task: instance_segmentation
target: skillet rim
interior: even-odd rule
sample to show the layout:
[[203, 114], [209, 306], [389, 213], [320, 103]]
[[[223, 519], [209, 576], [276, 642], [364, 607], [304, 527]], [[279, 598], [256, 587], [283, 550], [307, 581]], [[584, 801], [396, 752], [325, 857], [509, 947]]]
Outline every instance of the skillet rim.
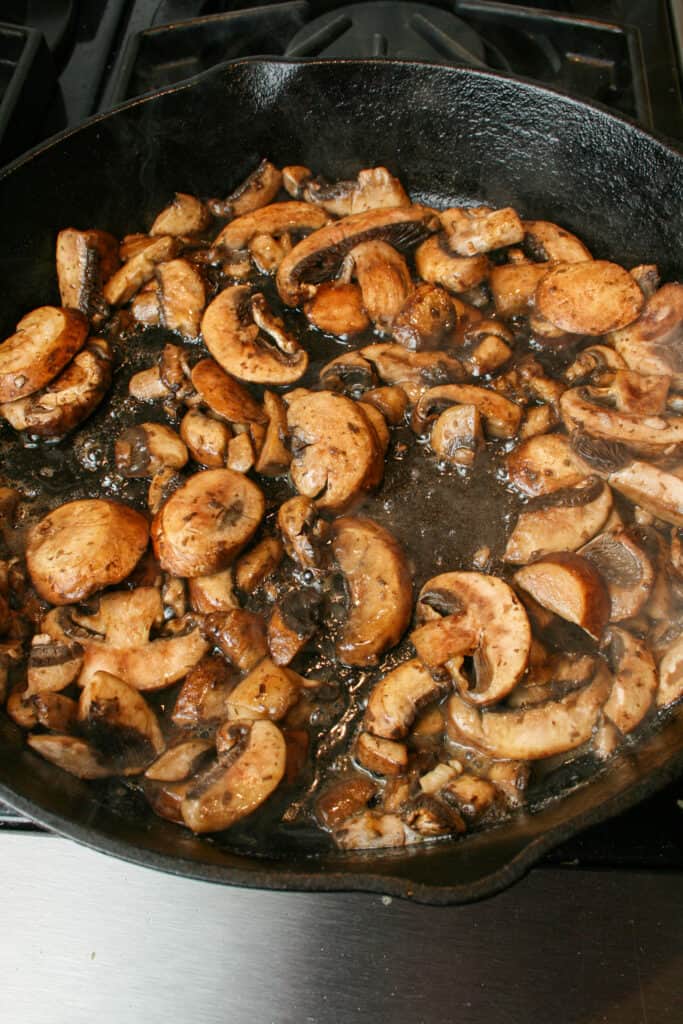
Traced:
[[[71, 839], [95, 851], [112, 855], [123, 861], [181, 877], [262, 890], [320, 892], [358, 891], [399, 897], [434, 906], [464, 904], [492, 896], [518, 881], [546, 852], [589, 827], [603, 822], [631, 808], [666, 785], [683, 772], [683, 747], [668, 754], [665, 761], [620, 792], [607, 797], [598, 804], [550, 827], [544, 834], [523, 841], [523, 845], [504, 865], [472, 882], [449, 885], [438, 882], [414, 882], [405, 878], [363, 870], [357, 859], [349, 870], [309, 871], [303, 861], [301, 869], [270, 869], [266, 861], [254, 871], [192, 860], [184, 856], [174, 856], [134, 845], [130, 840], [119, 838], [66, 818], [13, 791], [8, 785], [0, 781], [0, 800], [60, 837]], [[655, 144], [675, 159], [683, 160], [683, 142], [641, 127], [635, 119], [615, 112], [599, 102], [578, 99], [556, 88], [541, 86], [517, 75], [430, 62], [387, 59], [296, 59], [252, 56], [222, 62], [180, 83], [136, 97], [47, 138], [0, 169], [0, 183], [34, 159], [75, 134], [127, 110], [152, 102], [159, 97], [201, 87], [203, 81], [231, 74], [236, 67], [291, 67], [383, 66], [432, 69], [438, 73], [478, 80], [505, 80], [532, 96], [549, 97], [572, 109], [589, 109], [611, 123], [618, 123]], [[561, 804], [561, 797], [550, 805]], [[371, 854], [366, 859], [371, 869]]]

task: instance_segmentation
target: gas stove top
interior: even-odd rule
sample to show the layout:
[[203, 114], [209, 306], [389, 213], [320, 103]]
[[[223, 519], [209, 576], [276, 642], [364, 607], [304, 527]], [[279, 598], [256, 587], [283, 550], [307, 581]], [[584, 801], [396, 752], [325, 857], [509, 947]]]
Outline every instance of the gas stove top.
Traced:
[[[323, 0], [55, 0], [51, 3], [6, 0], [0, 12], [0, 119], [0, 164], [54, 133], [124, 101], [190, 77], [226, 60], [251, 56], [404, 58], [465, 65], [520, 75], [607, 106], [658, 133], [683, 141], [680, 55], [683, 36], [683, 0], [529, 0], [525, 3], [484, 0], [454, 0], [450, 3], [374, 2], [349, 4]], [[549, 854], [544, 863], [621, 868], [665, 868], [683, 870], [683, 784], [682, 780], [620, 818], [590, 830]], [[0, 830], [39, 830], [13, 812], [0, 806]]]

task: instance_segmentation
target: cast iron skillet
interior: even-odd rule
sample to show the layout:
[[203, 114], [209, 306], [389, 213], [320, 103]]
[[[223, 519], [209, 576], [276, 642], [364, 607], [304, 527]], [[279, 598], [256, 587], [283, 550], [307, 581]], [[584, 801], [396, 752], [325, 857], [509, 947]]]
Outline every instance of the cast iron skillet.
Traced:
[[[303, 62], [244, 60], [220, 67], [189, 83], [126, 106], [55, 139], [15, 163], [0, 176], [0, 338], [8, 335], [21, 315], [38, 304], [55, 301], [54, 240], [59, 228], [99, 226], [121, 235], [147, 224], [175, 190], [205, 195], [226, 195], [265, 154], [277, 164], [305, 163], [332, 179], [354, 174], [359, 167], [386, 163], [419, 201], [454, 204], [465, 200], [515, 206], [524, 216], [556, 220], [585, 240], [595, 255], [628, 265], [656, 261], [666, 280], [677, 277], [683, 225], [683, 158], [674, 149], [602, 110], [534, 86], [492, 74], [388, 61]], [[91, 787], [54, 769], [23, 746], [17, 728], [0, 717], [0, 798], [45, 826], [85, 844], [136, 863], [205, 880], [274, 889], [374, 891], [440, 904], [466, 902], [494, 893], [519, 878], [542, 853], [582, 829], [620, 812], [665, 784], [683, 768], [683, 707], [678, 705], [663, 728], [614, 761], [605, 772], [534, 814], [522, 813], [499, 828], [460, 841], [377, 855], [329, 854], [313, 859], [289, 850], [276, 859], [234, 854], [156, 818], [147, 808], [114, 798], [103, 802]]]

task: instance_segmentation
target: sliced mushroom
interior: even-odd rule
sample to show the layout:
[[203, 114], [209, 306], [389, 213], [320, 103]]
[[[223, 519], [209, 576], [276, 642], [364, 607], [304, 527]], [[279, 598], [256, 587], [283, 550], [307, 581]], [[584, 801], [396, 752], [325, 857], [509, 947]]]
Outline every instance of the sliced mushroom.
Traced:
[[683, 285], [676, 283], [668, 283], [658, 290], [647, 301], [639, 318], [634, 323], [612, 333], [608, 340], [631, 369], [639, 373], [668, 375], [672, 377], [672, 386], [678, 391], [683, 385], [683, 364], [680, 357], [680, 343], [683, 336]]
[[443, 236], [439, 235], [427, 239], [415, 251], [415, 262], [417, 273], [423, 280], [440, 286], [451, 292], [460, 293], [466, 292], [485, 281], [489, 270], [489, 261], [486, 255], [458, 256], [450, 250]]
[[164, 424], [149, 422], [126, 428], [118, 437], [114, 446], [114, 452], [116, 467], [119, 473], [128, 478], [151, 477], [165, 468], [177, 470], [183, 467], [188, 459], [187, 447], [175, 431]]
[[442, 351], [412, 352], [394, 343], [377, 343], [360, 349], [361, 356], [374, 366], [381, 381], [390, 386], [398, 385], [405, 391], [410, 402], [416, 402], [425, 391], [432, 387], [462, 380], [465, 375], [465, 369], [459, 359], [448, 352]]
[[350, 778], [341, 779], [329, 785], [316, 801], [316, 814], [322, 825], [328, 828], [334, 829], [363, 808], [365, 808], [377, 793], [377, 784], [366, 776], [356, 775]]
[[656, 704], [658, 708], [669, 707], [680, 699], [683, 695], [683, 636], [678, 636], [665, 650], [659, 664], [659, 683], [656, 698]]
[[505, 460], [508, 477], [517, 489], [530, 498], [550, 494], [559, 490], [577, 485], [591, 473], [591, 467], [582, 460], [574, 451], [567, 437], [560, 434], [549, 434], [530, 438], [517, 446], [507, 455]]
[[573, 384], [589, 383], [600, 387], [608, 385], [614, 378], [616, 371], [626, 368], [626, 362], [614, 349], [606, 345], [595, 344], [583, 349], [572, 363], [565, 371], [564, 376], [567, 381]]
[[[427, 582], [420, 592], [416, 611], [418, 624], [411, 634], [411, 640], [421, 661], [434, 673], [448, 672], [465, 698], [476, 705], [488, 705], [508, 695], [514, 688], [526, 669], [531, 646], [531, 631], [524, 608], [510, 587], [501, 579], [474, 572], [450, 572], [435, 577]], [[473, 657], [473, 682], [469, 682], [461, 672], [464, 657]]]
[[[262, 295], [252, 295], [247, 286], [231, 286], [221, 292], [209, 305], [203, 317], [201, 328], [206, 346], [222, 368], [242, 381], [269, 384], [291, 384], [302, 376], [308, 366], [308, 355], [286, 331], [281, 321], [269, 313]], [[268, 339], [263, 340], [262, 331]]]
[[569, 264], [582, 262], [591, 260], [591, 254], [583, 242], [570, 232], [556, 224], [551, 222], [538, 220], [522, 221], [524, 230], [524, 250], [532, 259], [538, 262], [559, 262]]
[[276, 237], [286, 233], [313, 232], [327, 224], [329, 219], [325, 211], [306, 203], [294, 202], [273, 203], [239, 216], [224, 227], [214, 241], [214, 247], [230, 253], [245, 250], [255, 235], [264, 234]]
[[82, 349], [52, 383], [27, 397], [0, 406], [0, 415], [6, 419], [15, 430], [25, 430], [36, 436], [60, 437], [79, 426], [94, 410], [102, 399], [111, 382], [112, 370], [112, 352], [107, 340], [92, 337], [86, 347]]
[[279, 169], [266, 159], [262, 159], [256, 168], [224, 201], [213, 200], [210, 204], [213, 213], [218, 216], [241, 217], [271, 203], [276, 196], [283, 184], [283, 176]]
[[252, 440], [247, 432], [243, 432], [234, 437], [229, 441], [227, 453], [226, 464], [229, 469], [239, 473], [246, 474], [254, 467], [255, 461], [255, 454]]
[[601, 665], [590, 683], [580, 690], [529, 708], [509, 711], [487, 711], [474, 707], [459, 695], [452, 695], [447, 706], [447, 723], [449, 734], [455, 741], [482, 751], [497, 759], [534, 760], [546, 758], [575, 749], [591, 739], [603, 706], [611, 691], [612, 678], [605, 665]]
[[414, 836], [398, 816], [371, 811], [364, 811], [345, 820], [334, 833], [335, 842], [343, 850], [370, 850], [405, 846], [410, 836]]
[[418, 658], [404, 662], [389, 672], [375, 685], [370, 695], [363, 721], [364, 729], [378, 737], [394, 740], [407, 736], [418, 712], [425, 706], [443, 695], [443, 684], [436, 680]]
[[165, 749], [165, 743], [155, 714], [138, 691], [118, 678], [104, 671], [97, 671], [83, 686], [79, 702], [78, 715], [81, 728], [93, 747], [101, 752], [103, 759], [116, 767], [117, 772], [127, 775], [138, 774], [157, 756]]
[[180, 436], [195, 461], [209, 468], [225, 467], [229, 441], [231, 437], [230, 429], [223, 423], [195, 409], [191, 409], [186, 414], [180, 424]]
[[290, 402], [287, 415], [293, 457], [290, 471], [293, 484], [302, 495], [315, 499], [318, 508], [338, 512], [343, 511], [357, 498], [380, 483], [384, 468], [383, 455], [375, 433], [361, 407], [346, 397], [325, 391], [308, 393]]
[[19, 321], [15, 333], [0, 345], [0, 402], [5, 403], [26, 397], [46, 386], [57, 376], [86, 343], [88, 331], [88, 323], [84, 315], [77, 310], [43, 306], [29, 313]]
[[608, 388], [577, 387], [564, 392], [560, 400], [560, 409], [563, 421], [569, 431], [578, 431], [600, 440], [620, 442], [639, 454], [649, 455], [670, 454], [683, 444], [683, 416], [640, 415], [621, 412], [612, 407], [613, 400]]
[[238, 588], [246, 593], [253, 593], [277, 568], [284, 554], [283, 544], [277, 537], [266, 537], [246, 553], [238, 561], [235, 568], [235, 578]]
[[278, 291], [285, 304], [295, 306], [312, 297], [318, 284], [335, 276], [344, 257], [361, 243], [379, 240], [400, 249], [406, 248], [420, 241], [438, 226], [438, 219], [432, 210], [420, 206], [403, 207], [375, 210], [354, 214], [315, 232], [300, 242], [282, 262], [277, 275]]
[[271, 721], [236, 722], [227, 727], [237, 738], [229, 753], [197, 779], [182, 802], [181, 809], [184, 821], [195, 832], [201, 833], [223, 830], [255, 811], [276, 789], [284, 775], [286, 763], [286, 745], [281, 731]]
[[270, 658], [264, 658], [232, 691], [228, 700], [228, 715], [230, 719], [280, 721], [299, 700], [303, 681], [295, 672], [276, 664]]
[[631, 268], [629, 272], [637, 283], [646, 299], [650, 299], [660, 287], [661, 279], [658, 268], [656, 264], [641, 264]]
[[104, 318], [108, 311], [102, 292], [102, 283], [119, 268], [118, 242], [114, 236], [99, 230], [80, 231], [69, 228], [59, 232], [56, 247], [56, 263], [59, 289], [62, 306], [80, 311], [89, 319], [98, 322]]
[[172, 468], [166, 467], [154, 475], [150, 483], [148, 491], [147, 500], [148, 510], [155, 516], [162, 506], [168, 499], [183, 483], [183, 478]]
[[464, 360], [473, 377], [480, 377], [493, 373], [507, 363], [512, 356], [512, 350], [505, 340], [495, 334], [488, 334], [481, 337], [467, 355]]
[[372, 322], [377, 329], [386, 333], [390, 332], [395, 318], [404, 305], [413, 288], [405, 258], [390, 245], [380, 240], [375, 239], [361, 243], [350, 250], [344, 261], [342, 272], [344, 276], [353, 274], [358, 282], [362, 295], [363, 306]]
[[475, 406], [483, 420], [489, 436], [497, 438], [512, 438], [519, 428], [522, 416], [522, 410], [520, 406], [501, 395], [486, 388], [473, 385], [450, 384], [429, 389], [422, 394], [414, 409], [411, 422], [414, 431], [419, 434], [424, 433], [427, 427], [444, 409], [457, 404]]
[[83, 659], [83, 648], [75, 641], [55, 641], [47, 634], [37, 634], [32, 638], [27, 670], [27, 688], [24, 696], [31, 696], [38, 693], [57, 692], [63, 690], [76, 679], [80, 671]]
[[[320, 206], [332, 214], [342, 217], [375, 209], [410, 206], [410, 200], [398, 179], [391, 175], [384, 166], [360, 170], [356, 179], [345, 181], [338, 181], [328, 185], [312, 179], [312, 175], [308, 172], [309, 177], [303, 183], [302, 193], [305, 200]], [[296, 168], [300, 173], [294, 176], [301, 182], [305, 168]]]
[[268, 234], [256, 234], [249, 243], [249, 254], [258, 272], [262, 274], [275, 274], [284, 257], [292, 250], [292, 243], [290, 234], [283, 234], [279, 238], [275, 238]]
[[26, 552], [27, 567], [33, 584], [40, 596], [53, 604], [61, 605], [81, 600], [103, 587], [118, 583], [129, 576], [148, 544], [148, 524], [141, 514], [126, 506], [105, 499], [87, 499], [66, 503], [45, 516], [30, 532]]
[[150, 229], [149, 236], [191, 236], [200, 234], [209, 226], [211, 219], [209, 212], [201, 201], [194, 196], [183, 193], [176, 193], [172, 202], [158, 214]]
[[598, 535], [586, 545], [579, 549], [579, 554], [589, 560], [599, 572], [607, 586], [611, 605], [610, 620], [614, 622], [632, 618], [640, 612], [650, 595], [654, 582], [655, 574], [653, 564], [634, 533], [623, 527]]
[[517, 571], [514, 578], [516, 583], [544, 608], [577, 625], [596, 641], [600, 639], [610, 617], [610, 597], [603, 579], [590, 561], [572, 552], [561, 551], [544, 557]]
[[[99, 598], [94, 611], [86, 613], [70, 609], [70, 620], [91, 633], [97, 634], [96, 638], [89, 637], [88, 640], [106, 641], [110, 646], [125, 649], [135, 648], [147, 642], [149, 634], [153, 627], [159, 627], [163, 622], [163, 606], [159, 590], [153, 586], [140, 586], [134, 590], [108, 592]], [[62, 621], [66, 621], [63, 615], [57, 618]]]
[[37, 723], [54, 733], [68, 733], [76, 724], [78, 706], [76, 701], [60, 693], [52, 692], [42, 692], [34, 695], [31, 699], [37, 719]]
[[196, 577], [218, 572], [226, 568], [253, 536], [264, 514], [265, 504], [263, 495], [259, 488], [244, 476], [229, 469], [214, 469], [195, 474], [171, 496], [154, 518], [151, 531], [155, 552], [162, 568], [176, 576]]
[[157, 265], [174, 258], [180, 247], [178, 239], [168, 236], [163, 236], [153, 240], [141, 250], [127, 260], [106, 282], [103, 289], [104, 298], [112, 306], [124, 305], [133, 297], [140, 288], [154, 277]]
[[659, 518], [678, 527], [683, 527], [683, 480], [676, 476], [647, 463], [636, 460], [610, 474], [608, 478], [610, 485], [634, 503]]
[[104, 764], [98, 751], [84, 740], [74, 736], [46, 734], [32, 734], [27, 737], [28, 745], [41, 756], [63, 770], [79, 778], [92, 780], [107, 777], [116, 773], [116, 769]]
[[266, 626], [262, 615], [238, 607], [221, 612], [212, 612], [205, 617], [203, 627], [205, 634], [221, 651], [226, 658], [240, 671], [251, 671], [268, 653], [268, 645], [266, 637]]
[[301, 165], [288, 165], [282, 168], [282, 184], [286, 192], [294, 199], [300, 200], [304, 198], [304, 190], [306, 185], [313, 180], [314, 174], [308, 167]]
[[348, 614], [341, 636], [336, 645], [337, 658], [344, 664], [368, 666], [377, 663], [379, 655], [397, 644], [409, 624], [412, 608], [412, 589], [411, 576], [405, 554], [396, 540], [388, 531], [370, 519], [353, 517], [344, 517], [335, 521], [332, 527], [333, 540], [332, 547], [335, 560], [344, 576], [349, 599]]
[[610, 514], [613, 502], [610, 488], [595, 477], [588, 477], [572, 487], [554, 492], [548, 507], [521, 513], [510, 536], [503, 556], [505, 561], [514, 564], [525, 564], [536, 558], [555, 552], [575, 551], [586, 543], [603, 529]]
[[223, 369], [212, 359], [203, 359], [193, 367], [191, 377], [193, 385], [202, 400], [217, 417], [230, 423], [261, 423], [266, 421], [266, 414], [260, 405], [243, 385]]
[[173, 723], [181, 728], [209, 728], [225, 720], [228, 716], [228, 698], [236, 684], [235, 670], [230, 668], [222, 657], [214, 656], [205, 656], [189, 671], [181, 687], [175, 702], [171, 716]]
[[213, 745], [209, 740], [194, 738], [179, 742], [170, 747], [157, 758], [144, 773], [146, 778], [156, 781], [169, 782], [183, 781], [193, 775], [199, 769]]
[[354, 749], [355, 758], [362, 767], [376, 774], [387, 776], [397, 775], [405, 771], [408, 764], [408, 752], [405, 744], [375, 736], [367, 732], [362, 732], [359, 736]]
[[473, 405], [456, 405], [443, 411], [433, 424], [430, 435], [430, 446], [441, 462], [452, 465], [471, 467], [474, 463], [477, 453], [484, 445], [484, 436], [478, 409]]
[[203, 280], [196, 267], [183, 258], [160, 263], [155, 271], [158, 284], [158, 300], [161, 324], [170, 330], [179, 332], [184, 338], [193, 339], [199, 335], [201, 318], [206, 302], [206, 292]]
[[468, 772], [464, 772], [449, 780], [438, 794], [449, 803], [455, 806], [465, 820], [469, 822], [478, 821], [496, 811], [499, 800], [499, 792], [495, 785], [489, 780]]
[[457, 317], [453, 301], [444, 289], [435, 284], [423, 283], [414, 288], [393, 320], [392, 335], [396, 342], [411, 350], [433, 349], [448, 345], [455, 330]]
[[170, 391], [161, 378], [158, 366], [154, 366], [134, 374], [129, 380], [129, 394], [139, 401], [151, 402], [170, 396]]
[[193, 578], [188, 581], [188, 590], [191, 606], [195, 611], [207, 614], [214, 611], [226, 611], [240, 606], [233, 588], [233, 572], [230, 568], [217, 573]]
[[329, 282], [320, 285], [315, 294], [304, 306], [304, 310], [310, 323], [322, 331], [345, 339], [361, 333], [370, 327], [370, 321], [363, 304], [363, 295], [359, 286], [353, 283]]
[[321, 558], [321, 548], [326, 536], [326, 524], [320, 519], [316, 506], [312, 500], [301, 494], [283, 502], [278, 511], [277, 524], [281, 534], [285, 550], [288, 556], [304, 569], [314, 569], [319, 566]]
[[257, 473], [270, 477], [276, 477], [284, 475], [288, 470], [291, 459], [291, 454], [285, 443], [287, 439], [287, 413], [282, 398], [267, 390], [264, 394], [264, 410], [268, 417], [268, 423], [262, 448], [256, 460], [255, 467]]
[[658, 686], [659, 680], [653, 656], [644, 643], [636, 638], [626, 630], [612, 626], [606, 635], [614, 674], [614, 681], [610, 695], [603, 709], [604, 715], [623, 735], [632, 732], [642, 721], [652, 706]]
[[278, 602], [273, 609], [268, 624], [268, 644], [271, 657], [277, 665], [288, 665], [306, 646], [308, 642], [315, 634], [318, 628], [320, 615], [320, 595], [317, 590], [307, 587], [298, 587], [288, 591]]
[[643, 294], [631, 276], [619, 265], [605, 261], [597, 260], [558, 266], [553, 269], [540, 281], [536, 290], [535, 303], [536, 310], [554, 326], [571, 333], [596, 336], [625, 327], [637, 319], [644, 302]]
[[373, 406], [381, 412], [386, 422], [395, 427], [403, 422], [408, 403], [408, 397], [401, 387], [394, 385], [369, 389], [361, 396], [360, 401]]
[[319, 374], [320, 383], [327, 389], [348, 394], [355, 394], [373, 386], [377, 381], [377, 376], [371, 363], [367, 360], [358, 351], [352, 350], [334, 358], [322, 367]]
[[524, 229], [517, 213], [511, 208], [493, 210], [487, 207], [475, 207], [471, 208], [452, 208], [444, 211], [439, 215], [446, 234], [449, 246], [453, 252], [461, 256], [471, 256], [519, 243], [524, 239]]
[[497, 315], [505, 319], [515, 316], [528, 316], [539, 283], [548, 274], [549, 266], [542, 264], [505, 264], [491, 268], [488, 280]]

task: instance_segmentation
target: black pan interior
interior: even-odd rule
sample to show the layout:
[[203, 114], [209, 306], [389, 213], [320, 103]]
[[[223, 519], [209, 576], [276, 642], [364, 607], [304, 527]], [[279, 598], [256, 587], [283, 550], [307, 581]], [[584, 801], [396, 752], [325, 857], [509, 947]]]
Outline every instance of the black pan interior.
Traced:
[[[120, 235], [147, 225], [175, 190], [204, 195], [225, 195], [266, 155], [277, 164], [304, 163], [332, 179], [354, 174], [361, 165], [386, 164], [419, 200], [438, 205], [477, 202], [513, 206], [525, 216], [556, 220], [583, 238], [595, 255], [628, 265], [657, 261], [665, 279], [675, 279], [680, 271], [679, 245], [683, 229], [683, 159], [673, 149], [604, 112], [538, 88], [490, 74], [399, 62], [285, 62], [250, 60], [224, 66], [187, 85], [128, 106], [58, 140], [16, 163], [0, 179], [2, 242], [0, 246], [0, 328], [7, 337], [22, 314], [39, 304], [58, 301], [53, 260], [55, 233], [64, 226], [101, 227]], [[23, 748], [16, 728], [0, 719], [0, 796], [50, 827], [96, 847], [137, 862], [205, 879], [257, 886], [314, 889], [353, 888], [387, 892], [433, 902], [455, 902], [478, 898], [511, 883], [549, 846], [635, 802], [675, 775], [683, 764], [683, 709], [677, 708], [662, 731], [645, 738], [592, 781], [533, 815], [520, 815], [499, 828], [462, 841], [383, 856], [327, 854], [312, 858], [289, 849], [269, 858], [232, 854], [206, 839], [193, 838], [157, 818], [123, 790], [102, 801], [89, 786], [61, 774]]]

